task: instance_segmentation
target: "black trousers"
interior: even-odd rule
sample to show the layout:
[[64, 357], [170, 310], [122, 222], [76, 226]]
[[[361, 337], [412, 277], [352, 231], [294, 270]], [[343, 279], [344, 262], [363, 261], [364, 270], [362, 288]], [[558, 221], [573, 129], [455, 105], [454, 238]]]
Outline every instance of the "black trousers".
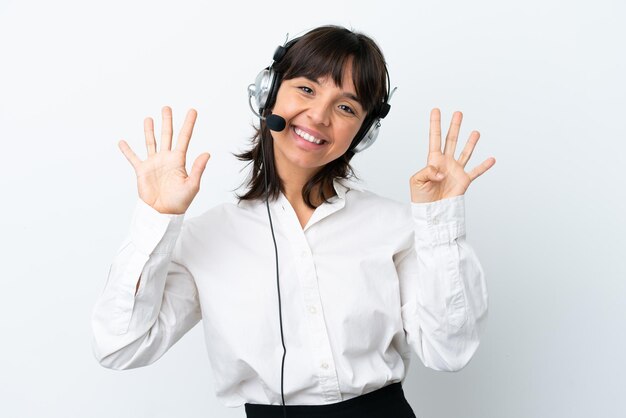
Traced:
[[[320, 405], [285, 405], [287, 412], [287, 418], [349, 418], [353, 417], [364, 418], [417, 418], [406, 399], [400, 381], [374, 391], [342, 402]], [[246, 418], [283, 418], [283, 405], [245, 404]]]

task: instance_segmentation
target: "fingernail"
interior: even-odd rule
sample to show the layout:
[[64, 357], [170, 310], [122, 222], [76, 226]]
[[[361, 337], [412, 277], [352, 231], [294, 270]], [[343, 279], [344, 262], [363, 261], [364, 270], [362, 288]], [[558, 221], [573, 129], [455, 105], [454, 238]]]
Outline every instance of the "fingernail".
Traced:
[[436, 174], [436, 178], [441, 179], [444, 177], [444, 174], [440, 172]]

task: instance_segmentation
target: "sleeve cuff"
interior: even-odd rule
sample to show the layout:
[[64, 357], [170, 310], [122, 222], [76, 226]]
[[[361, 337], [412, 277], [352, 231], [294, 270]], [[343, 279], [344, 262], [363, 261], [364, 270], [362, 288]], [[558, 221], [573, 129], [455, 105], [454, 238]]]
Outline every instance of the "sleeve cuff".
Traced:
[[411, 202], [411, 210], [415, 228], [415, 236], [416, 244], [423, 246], [434, 246], [440, 244], [452, 242], [459, 237], [465, 235], [465, 206], [464, 195], [459, 195], [432, 202], [420, 203]]
[[172, 252], [176, 243], [176, 240], [181, 230], [185, 214], [163, 214], [159, 212], [146, 203], [140, 198], [138, 198], [135, 207], [131, 224], [131, 240], [139, 251], [145, 255], [149, 255], [153, 253], [164, 254], [168, 254]]

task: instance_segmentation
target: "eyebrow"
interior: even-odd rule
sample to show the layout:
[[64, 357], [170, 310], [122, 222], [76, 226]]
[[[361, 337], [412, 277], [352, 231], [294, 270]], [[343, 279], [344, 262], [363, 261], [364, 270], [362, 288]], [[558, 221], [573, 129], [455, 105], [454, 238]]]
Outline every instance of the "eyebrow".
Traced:
[[[356, 101], [359, 105], [363, 106], [363, 105], [359, 98], [354, 94], [347, 92], [343, 91], [345, 92], [342, 92], [342, 96], [350, 99]], [[321, 83], [317, 80], [309, 77], [305, 77], [318, 85], [321, 85]]]

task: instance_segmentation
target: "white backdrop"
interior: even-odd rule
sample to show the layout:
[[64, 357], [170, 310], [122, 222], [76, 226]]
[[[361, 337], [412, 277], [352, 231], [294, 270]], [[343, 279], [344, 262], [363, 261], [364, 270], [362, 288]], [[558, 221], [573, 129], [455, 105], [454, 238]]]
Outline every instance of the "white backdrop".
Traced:
[[194, 328], [153, 366], [121, 372], [102, 368], [91, 354], [90, 314], [105, 283], [109, 265], [128, 230], [137, 193], [134, 171], [116, 145], [122, 138], [144, 159], [143, 117], [152, 116], [160, 133], [162, 105], [173, 107], [175, 136], [189, 107], [197, 108], [198, 116], [188, 155], [188, 168], [201, 151], [212, 153], [198, 194], [186, 216], [192, 217], [232, 197], [247, 171], [230, 153], [242, 150], [252, 132], [246, 89], [288, 32], [292, 37], [320, 24], [334, 23], [360, 30], [376, 39], [385, 53], [396, 92], [377, 143], [352, 161], [359, 175], [373, 192], [401, 201], [409, 201], [408, 178], [427, 162], [429, 109], [439, 106], [445, 135], [455, 109], [464, 112], [458, 151], [474, 129], [482, 134], [468, 168], [494, 155], [497, 164], [472, 184], [466, 194], [467, 236], [485, 268], [490, 300], [488, 327], [477, 353], [467, 367], [453, 374], [425, 369], [415, 354], [403, 388], [418, 417], [582, 417], [623, 415], [626, 296], [625, 238], [626, 188], [624, 128], [626, 62], [624, 52], [626, 6], [620, 1], [530, 0], [516, 3], [493, 0], [392, 2], [366, 1], [266, 2], [134, 1], [0, 1], [0, 122], [2, 138], [0, 185], [3, 274], [0, 298], [0, 417], [244, 417], [244, 408], [225, 408], [215, 399], [212, 376], [199, 325]]

